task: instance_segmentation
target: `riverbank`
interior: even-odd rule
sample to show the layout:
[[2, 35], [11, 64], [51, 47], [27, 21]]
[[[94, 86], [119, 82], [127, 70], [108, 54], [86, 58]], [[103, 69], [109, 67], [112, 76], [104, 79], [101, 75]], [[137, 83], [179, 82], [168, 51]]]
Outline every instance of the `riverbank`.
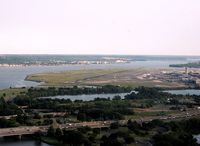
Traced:
[[57, 140], [53, 138], [45, 137], [41, 137], [41, 141], [47, 144], [54, 146], [62, 146], [65, 144], [63, 144]]

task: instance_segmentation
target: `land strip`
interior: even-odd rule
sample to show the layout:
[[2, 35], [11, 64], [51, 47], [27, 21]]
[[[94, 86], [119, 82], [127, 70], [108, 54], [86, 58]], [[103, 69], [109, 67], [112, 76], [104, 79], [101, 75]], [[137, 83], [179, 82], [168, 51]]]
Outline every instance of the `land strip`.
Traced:
[[[147, 69], [139, 68], [137, 69], [131, 69], [127, 70], [123, 69], [110, 69], [104, 70], [106, 69], [83, 70], [71, 71], [60, 72], [52, 73], [54, 72], [44, 73], [39, 73], [30, 75], [26, 77], [26, 80], [30, 81], [43, 82], [42, 86], [99, 86], [107, 84], [115, 85], [128, 86], [136, 87], [141, 86], [153, 87], [157, 87], [174, 88], [172, 87], [180, 88], [185, 87], [185, 84], [178, 82], [170, 82], [164, 79], [157, 79], [154, 75], [160, 74], [161, 78], [163, 70], [159, 69]], [[164, 71], [169, 71], [169, 68]], [[149, 78], [146, 77], [148, 76]]]

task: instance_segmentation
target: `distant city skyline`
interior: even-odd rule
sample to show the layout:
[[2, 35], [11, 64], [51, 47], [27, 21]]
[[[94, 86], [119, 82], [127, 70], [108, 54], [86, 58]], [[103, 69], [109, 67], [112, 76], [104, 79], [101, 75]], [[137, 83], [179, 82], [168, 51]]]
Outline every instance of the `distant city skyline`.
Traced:
[[70, 0], [2, 0], [0, 2], [0, 54], [79, 54], [126, 55], [193, 55], [200, 56], [200, 0], [141, 0], [139, 1], [129, 0]]

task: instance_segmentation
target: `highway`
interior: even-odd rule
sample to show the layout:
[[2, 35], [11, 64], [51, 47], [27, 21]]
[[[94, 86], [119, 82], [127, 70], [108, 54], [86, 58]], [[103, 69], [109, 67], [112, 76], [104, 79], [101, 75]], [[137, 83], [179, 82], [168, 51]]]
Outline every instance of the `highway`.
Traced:
[[[40, 131], [43, 132], [47, 132], [47, 129], [51, 126], [24, 126], [24, 127], [6, 128], [1, 128], [0, 131], [0, 137], [8, 136], [23, 135], [28, 135], [33, 134]], [[62, 129], [66, 129], [71, 130], [86, 126], [93, 128], [101, 128], [110, 127], [111, 123], [118, 122], [116, 121], [95, 121], [91, 122], [87, 122], [73, 123], [69, 123], [60, 125], [58, 126]], [[199, 116], [200, 114], [199, 110], [198, 112], [188, 113], [183, 114], [179, 114], [172, 116], [164, 116], [156, 117], [148, 118], [150, 117], [145, 118], [135, 119], [135, 121], [140, 122], [149, 122], [153, 120], [158, 119], [166, 121], [169, 121], [182, 119], [186, 119]], [[127, 120], [119, 120], [121, 121], [117, 121], [121, 124], [126, 124], [127, 122]]]
[[[47, 132], [47, 129], [51, 126], [26, 126], [22, 127], [6, 128], [1, 128], [0, 131], [0, 137], [8, 136], [23, 135], [28, 135], [33, 134], [40, 131], [43, 132]], [[62, 129], [66, 129], [70, 130], [75, 129], [86, 126], [88, 126], [92, 128], [102, 128], [109, 127], [112, 122], [115, 122], [113, 121], [97, 121], [93, 122], [87, 122], [75, 123], [71, 123], [59, 125], [60, 128]]]

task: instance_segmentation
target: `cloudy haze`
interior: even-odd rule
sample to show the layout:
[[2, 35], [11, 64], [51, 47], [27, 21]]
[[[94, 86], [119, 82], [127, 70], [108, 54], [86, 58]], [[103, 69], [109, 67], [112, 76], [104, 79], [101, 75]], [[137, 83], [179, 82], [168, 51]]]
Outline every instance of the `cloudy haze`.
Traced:
[[200, 0], [0, 0], [0, 54], [19, 54], [21, 53], [26, 54], [30, 53], [39, 54], [98, 54], [131, 54], [136, 55], [140, 54], [151, 55], [200, 55]]

